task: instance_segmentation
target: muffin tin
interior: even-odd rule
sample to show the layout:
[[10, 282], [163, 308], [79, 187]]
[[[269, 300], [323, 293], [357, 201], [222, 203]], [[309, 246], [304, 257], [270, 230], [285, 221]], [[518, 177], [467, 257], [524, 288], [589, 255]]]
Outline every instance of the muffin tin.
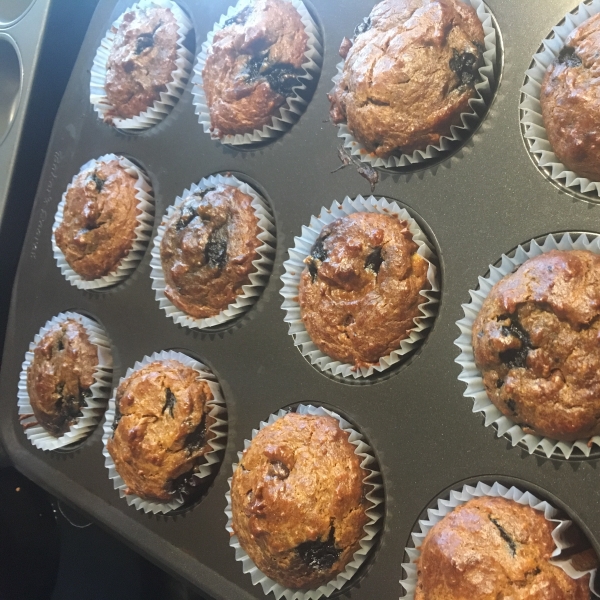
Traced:
[[[266, 597], [236, 562], [226, 529], [225, 500], [231, 468], [253, 428], [278, 409], [299, 402], [322, 404], [345, 416], [366, 435], [381, 465], [385, 495], [384, 525], [378, 545], [345, 597], [393, 599], [402, 596], [401, 567], [412, 529], [426, 509], [451, 490], [481, 479], [529, 489], [563, 510], [583, 528], [596, 550], [600, 552], [600, 504], [597, 455], [581, 460], [550, 459], [525, 452], [483, 425], [458, 378], [457, 322], [476, 282], [502, 254], [535, 237], [565, 231], [600, 233], [600, 208], [554, 186], [541, 175], [525, 147], [519, 122], [520, 90], [528, 67], [543, 38], [577, 3], [570, 0], [488, 0], [499, 26], [504, 47], [503, 70], [497, 95], [481, 126], [463, 147], [443, 161], [415, 172], [381, 172], [376, 194], [406, 206], [428, 234], [439, 259], [441, 294], [437, 317], [420, 348], [384, 376], [352, 386], [314, 370], [292, 343], [281, 306], [282, 266], [303, 224], [334, 200], [370, 194], [370, 184], [351, 166], [331, 174], [339, 165], [337, 128], [328, 121], [327, 92], [331, 89], [340, 43], [368, 13], [377, 0], [311, 0], [306, 2], [324, 34], [324, 65], [314, 96], [299, 121], [278, 140], [255, 149], [235, 149], [211, 140], [199, 124], [192, 104], [191, 83], [167, 119], [142, 134], [124, 135], [99, 121], [89, 101], [89, 73], [95, 52], [109, 25], [132, 2], [101, 0], [90, 26], [56, 120], [15, 283], [0, 383], [0, 435], [16, 467], [60, 498], [79, 507], [165, 569], [182, 577], [215, 599], [255, 600]], [[173, 516], [146, 515], [129, 506], [115, 491], [104, 467], [101, 426], [71, 452], [40, 452], [29, 443], [17, 420], [17, 386], [21, 362], [34, 335], [48, 319], [70, 309], [95, 317], [105, 327], [113, 343], [114, 363], [113, 386], [136, 361], [159, 350], [180, 350], [199, 358], [218, 376], [227, 403], [229, 422], [227, 446], [219, 473], [205, 496], [195, 505]], [[214, 331], [194, 331], [175, 325], [160, 309], [150, 285], [150, 246], [136, 271], [121, 284], [102, 292], [81, 292], [64, 280], [53, 259], [50, 240], [53, 217], [62, 194], [82, 163], [110, 152], [121, 153], [148, 171], [156, 196], [155, 232], [163, 212], [183, 190], [204, 177], [228, 171], [257, 188], [275, 211], [277, 248], [272, 276], [257, 303], [241, 318]], [[179, 0], [194, 21], [197, 49], [230, 3], [226, 0]]]

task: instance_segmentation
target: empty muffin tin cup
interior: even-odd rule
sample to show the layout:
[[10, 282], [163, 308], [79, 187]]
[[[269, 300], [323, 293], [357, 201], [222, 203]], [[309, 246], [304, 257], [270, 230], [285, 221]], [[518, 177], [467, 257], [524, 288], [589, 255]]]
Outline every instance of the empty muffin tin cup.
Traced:
[[[226, 527], [230, 535], [230, 546], [235, 549], [235, 560], [242, 563], [243, 572], [250, 575], [254, 586], [260, 584], [265, 595], [273, 593], [277, 600], [283, 597], [287, 600], [316, 600], [324, 596], [328, 597], [333, 593], [346, 585], [353, 577], [369, 555], [381, 526], [383, 511], [382, 485], [376, 482], [382, 477], [372, 449], [366, 442], [362, 434], [352, 428], [352, 425], [339, 415], [322, 407], [300, 404], [293, 412], [304, 415], [329, 416], [338, 420], [341, 429], [349, 434], [348, 441], [356, 447], [355, 452], [362, 460], [361, 467], [369, 473], [362, 482], [372, 490], [364, 496], [372, 505], [365, 511], [370, 520], [364, 526], [365, 535], [360, 542], [360, 549], [354, 553], [353, 559], [335, 579], [313, 590], [302, 590], [285, 588], [262, 573], [241, 546], [232, 526], [233, 520], [231, 501], [231, 488], [232, 478], [228, 479], [229, 490], [226, 495], [227, 505], [225, 510], [228, 520]], [[252, 431], [252, 441], [260, 431], [288, 414], [291, 410], [281, 410], [275, 414], [271, 414], [267, 421], [261, 422], [258, 429]], [[251, 446], [251, 440], [244, 440], [244, 450]], [[243, 452], [238, 452], [238, 461], [242, 460]], [[239, 462], [233, 465], [233, 473], [238, 467]]]
[[[191, 20], [176, 3], [169, 0], [141, 0], [130, 7], [114, 22], [101, 42], [94, 59], [91, 71], [90, 86], [90, 100], [100, 119], [125, 132], [138, 132], [149, 128], [161, 122], [171, 111], [181, 97], [187, 84], [192, 69], [193, 55], [184, 45], [185, 40], [193, 26]], [[166, 90], [160, 93], [160, 99], [155, 101], [152, 106], [138, 115], [130, 118], [123, 118], [112, 116], [115, 107], [110, 104], [107, 96], [105, 87], [107, 74], [107, 62], [113, 47], [117, 31], [123, 20], [124, 14], [130, 11], [150, 9], [151, 8], [167, 8], [171, 10], [178, 24], [177, 57], [171, 81], [166, 85]]]
[[21, 97], [22, 85], [22, 64], [19, 49], [14, 39], [7, 34], [0, 32], [0, 82], [2, 82], [0, 89], [0, 146], [7, 136], [14, 122], [17, 115]]
[[[434, 257], [434, 253], [425, 235], [417, 223], [406, 210], [393, 202], [389, 202], [384, 198], [377, 199], [372, 196], [366, 199], [360, 196], [353, 200], [347, 196], [341, 204], [334, 200], [330, 208], [322, 208], [319, 217], [311, 217], [310, 226], [302, 226], [302, 236], [294, 238], [295, 244], [289, 251], [289, 259], [282, 264], [286, 272], [281, 278], [284, 285], [280, 292], [284, 299], [282, 307], [286, 314], [283, 320], [289, 324], [289, 333], [305, 358], [322, 371], [352, 379], [369, 377], [375, 372], [382, 372], [399, 362], [403, 357], [414, 349], [415, 344], [425, 337], [426, 331], [431, 325], [437, 309], [439, 287], [436, 266], [429, 260]], [[310, 254], [312, 248], [324, 227], [337, 219], [359, 212], [378, 213], [396, 217], [407, 222], [414, 241], [418, 247], [417, 254], [429, 263], [427, 277], [430, 287], [420, 292], [424, 302], [418, 306], [422, 315], [414, 319], [414, 326], [407, 337], [400, 342], [400, 347], [387, 356], [380, 358], [378, 364], [357, 368], [353, 365], [335, 360], [320, 351], [310, 337], [303, 324], [298, 296], [301, 277], [306, 265], [304, 261]]]
[[198, 372], [198, 379], [206, 381], [213, 395], [213, 399], [206, 404], [210, 409], [208, 414], [213, 420], [213, 424], [206, 429], [212, 434], [208, 442], [212, 449], [204, 455], [192, 476], [197, 479], [201, 480], [211, 475], [220, 461], [219, 454], [225, 448], [227, 439], [227, 416], [226, 405], [216, 376], [202, 363], [180, 352], [170, 351], [161, 351], [145, 357], [126, 372], [125, 376], [121, 379], [110, 400], [103, 429], [103, 454], [109, 477], [113, 482], [114, 488], [118, 490], [120, 498], [125, 498], [127, 504], [147, 513], [163, 514], [182, 507], [185, 503], [185, 497], [178, 492], [173, 495], [173, 499], [169, 502], [159, 502], [145, 499], [135, 494], [126, 492], [127, 486], [119, 474], [112, 458], [107, 449], [108, 440], [114, 436], [113, 426], [116, 414], [116, 396], [118, 388], [125, 379], [152, 362], [172, 360], [177, 361]]
[[[30, 442], [37, 448], [45, 451], [58, 449], [78, 442], [86, 437], [95, 429], [103, 414], [111, 391], [112, 379], [112, 358], [110, 342], [104, 329], [96, 322], [89, 318], [74, 312], [64, 312], [54, 317], [45, 324], [35, 336], [26, 353], [19, 379], [18, 388], [18, 408], [19, 420], [25, 429], [25, 433]], [[81, 415], [65, 434], [58, 437], [54, 436], [46, 431], [36, 420], [31, 406], [27, 385], [27, 375], [34, 358], [34, 350], [44, 336], [54, 327], [62, 323], [68, 319], [73, 319], [83, 326], [92, 344], [96, 346], [98, 361], [94, 374], [94, 384], [90, 387], [91, 397], [85, 399], [85, 405], [81, 410]]]
[[[462, 333], [454, 343], [462, 351], [455, 360], [463, 369], [458, 378], [468, 385], [464, 395], [474, 400], [473, 412], [483, 412], [486, 427], [495, 425], [498, 437], [504, 436], [510, 440], [513, 446], [519, 444], [524, 445], [530, 454], [539, 449], [549, 458], [556, 454], [563, 455], [568, 459], [572, 457], [574, 449], [580, 450], [585, 456], [589, 456], [593, 445], [600, 446], [600, 436], [573, 442], [565, 442], [527, 433], [517, 424], [501, 413], [488, 397], [481, 374], [475, 363], [472, 341], [472, 328], [485, 300], [489, 294], [494, 284], [513, 272], [529, 259], [552, 250], [586, 250], [600, 255], [600, 236], [589, 239], [586, 234], [567, 233], [560, 235], [549, 234], [540, 244], [535, 240], [518, 246], [513, 256], [502, 255], [499, 266], [489, 265], [490, 273], [487, 277], [479, 277], [479, 289], [469, 291], [471, 302], [461, 305], [466, 316], [456, 323]], [[524, 249], [528, 244], [529, 250]]]

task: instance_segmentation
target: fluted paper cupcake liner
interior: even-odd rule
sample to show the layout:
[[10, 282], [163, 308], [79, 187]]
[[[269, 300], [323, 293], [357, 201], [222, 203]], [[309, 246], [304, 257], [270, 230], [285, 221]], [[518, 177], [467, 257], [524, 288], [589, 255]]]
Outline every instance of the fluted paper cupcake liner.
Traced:
[[558, 160], [551, 147], [543, 121], [540, 101], [541, 87], [546, 70], [558, 57], [567, 37], [580, 25], [592, 16], [600, 12], [600, 0], [594, 0], [589, 3], [581, 3], [577, 9], [567, 14], [561, 24], [554, 27], [549, 35], [543, 42], [543, 49], [533, 56], [532, 66], [526, 71], [526, 76], [524, 85], [521, 89], [523, 99], [520, 105], [521, 113], [521, 123], [524, 128], [524, 136], [528, 143], [529, 149], [539, 164], [551, 178], [559, 183], [563, 182], [567, 188], [579, 189], [583, 193], [592, 193], [600, 197], [600, 182], [592, 181], [575, 173]]
[[[260, 584], [265, 594], [273, 593], [277, 600], [283, 597], [287, 600], [316, 600], [324, 596], [328, 597], [348, 583], [366, 559], [375, 541], [376, 536], [381, 528], [381, 520], [383, 513], [382, 485], [376, 482], [381, 475], [372, 449], [365, 441], [363, 435], [354, 429], [351, 424], [337, 414], [324, 408], [301, 404], [293, 412], [304, 415], [329, 416], [339, 421], [341, 430], [349, 433], [348, 441], [356, 446], [355, 453], [362, 458], [361, 467], [369, 473], [362, 482], [373, 489], [364, 496], [372, 505], [365, 513], [370, 519], [364, 527], [365, 536], [360, 540], [360, 549], [355, 552], [352, 560], [336, 578], [316, 589], [310, 590], [290, 589], [280, 585], [262, 573], [241, 546], [232, 526], [233, 520], [231, 501], [231, 488], [232, 478], [228, 479], [229, 490], [226, 495], [227, 505], [225, 512], [228, 518], [226, 527], [230, 535], [230, 546], [235, 549], [235, 560], [242, 563], [243, 572], [250, 575], [254, 586]], [[290, 410], [281, 410], [271, 416], [251, 433], [253, 441], [259, 431], [288, 414]], [[251, 440], [244, 440], [244, 450], [250, 446]], [[243, 452], [238, 452], [238, 461], [242, 460]], [[238, 468], [238, 462], [233, 467], [233, 473]]]
[[528, 242], [530, 250], [525, 250], [526, 244], [518, 246], [513, 256], [502, 255], [499, 267], [490, 265], [490, 275], [486, 277], [479, 277], [479, 289], [469, 291], [471, 302], [461, 305], [466, 316], [456, 323], [462, 333], [454, 343], [461, 350], [460, 354], [455, 360], [463, 369], [458, 378], [468, 385], [464, 395], [474, 400], [473, 412], [483, 412], [486, 427], [493, 425], [497, 428], [497, 437], [503, 436], [509, 439], [514, 446], [520, 443], [525, 446], [530, 454], [539, 449], [549, 458], [560, 453], [568, 460], [576, 448], [589, 457], [593, 445], [600, 445], [600, 436], [574, 442], [565, 442], [527, 433], [517, 424], [502, 414], [489, 398], [486, 392], [481, 374], [475, 363], [471, 336], [473, 324], [494, 284], [513, 271], [529, 259], [552, 250], [586, 250], [600, 255], [600, 238], [596, 236], [589, 237], [584, 234], [567, 233], [557, 236], [550, 234], [540, 244], [535, 240]]
[[[530, 492], [524, 492], [515, 487], [507, 488], [496, 481], [492, 486], [480, 482], [475, 486], [464, 485], [460, 491], [454, 490], [450, 492], [449, 499], [438, 499], [437, 508], [428, 509], [427, 514], [429, 518], [418, 521], [419, 530], [412, 533], [414, 548], [404, 548], [410, 562], [402, 564], [403, 576], [400, 582], [406, 593], [402, 598], [406, 600], [413, 600], [417, 583], [417, 561], [420, 555], [420, 548], [426, 536], [436, 523], [440, 522], [443, 518], [457, 507], [464, 504], [473, 499], [486, 496], [491, 497], [501, 497], [518, 503], [544, 513], [544, 517], [556, 525], [551, 535], [557, 547], [551, 557], [557, 557], [564, 550], [571, 547], [565, 535], [573, 522], [557, 518], [558, 511], [548, 503], [539, 499]], [[590, 590], [593, 591], [596, 569], [583, 572], [577, 571], [569, 560], [553, 560], [552, 563], [561, 568], [573, 579], [578, 579], [590, 573]]]
[[[494, 66], [496, 62], [497, 51], [496, 42], [496, 31], [491, 14], [482, 0], [462, 0], [474, 8], [483, 25], [485, 50], [483, 54], [484, 64], [479, 70], [480, 80], [475, 86], [476, 96], [469, 100], [470, 112], [461, 113], [460, 118], [462, 125], [452, 125], [449, 136], [442, 136], [438, 145], [429, 145], [423, 150], [416, 150], [411, 154], [403, 154], [386, 158], [379, 157], [365, 148], [363, 144], [354, 137], [346, 123], [338, 123], [338, 136], [344, 140], [343, 144], [350, 154], [357, 157], [362, 161], [374, 167], [395, 168], [417, 165], [438, 157], [444, 153], [456, 147], [455, 142], [466, 139], [472, 133], [484, 114], [492, 98], [492, 92], [495, 81]], [[337, 73], [333, 80], [336, 87], [342, 76], [345, 60], [337, 64]]]
[[[108, 154], [96, 159], [92, 159], [83, 165], [78, 174], [74, 176], [72, 183], [68, 185], [58, 206], [52, 230], [52, 247], [55, 260], [63, 275], [71, 284], [80, 289], [87, 290], [94, 290], [112, 286], [127, 278], [137, 266], [142, 258], [152, 233], [154, 217], [154, 202], [153, 191], [147, 176], [141, 169], [124, 157]], [[137, 207], [139, 211], [137, 218], [138, 223], [134, 231], [135, 236], [131, 248], [127, 254], [118, 264], [112, 272], [102, 277], [92, 280], [85, 280], [71, 268], [61, 250], [56, 243], [55, 235], [56, 231], [63, 220], [67, 194], [79, 174], [99, 163], [107, 163], [113, 160], [118, 160], [120, 165], [129, 174], [138, 178], [134, 185], [138, 202]]]
[[203, 77], [202, 73], [216, 32], [224, 28], [227, 20], [235, 16], [248, 4], [249, 0], [241, 0], [234, 6], [229, 7], [227, 13], [222, 16], [208, 35], [197, 58], [194, 68], [193, 91], [195, 111], [205, 132], [210, 134], [212, 139], [219, 139], [223, 144], [236, 145], [244, 145], [251, 144], [277, 137], [292, 127], [304, 111], [307, 103], [301, 94], [307, 88], [307, 84], [319, 74], [323, 51], [318, 29], [310, 14], [301, 0], [285, 0], [293, 5], [299, 14], [308, 37], [305, 55], [306, 59], [302, 66], [304, 73], [298, 77], [300, 84], [293, 88], [294, 94], [288, 97], [283, 105], [272, 118], [271, 125], [266, 125], [260, 130], [256, 129], [251, 133], [220, 136], [211, 133], [211, 122], [209, 109], [203, 86]]
[[118, 490], [120, 497], [125, 499], [129, 505], [148, 513], [166, 513], [181, 507], [186, 501], [181, 493], [175, 494], [170, 502], [163, 503], [144, 499], [134, 494], [126, 494], [127, 485], [119, 474], [112, 458], [107, 449], [108, 440], [113, 437], [113, 428], [116, 412], [116, 395], [118, 386], [135, 372], [152, 362], [159, 361], [175, 360], [199, 372], [198, 379], [206, 381], [213, 395], [213, 400], [206, 403], [210, 410], [208, 414], [214, 421], [208, 429], [212, 435], [208, 442], [212, 449], [204, 455], [193, 476], [201, 480], [212, 474], [219, 461], [218, 452], [222, 451], [226, 445], [227, 434], [226, 430], [227, 416], [226, 406], [216, 377], [203, 363], [199, 362], [180, 352], [170, 351], [161, 351], [145, 357], [140, 361], [136, 362], [133, 368], [129, 368], [115, 389], [110, 400], [103, 429], [103, 454], [110, 478], [113, 482], [114, 488]]
[[[388, 202], [385, 198], [377, 199], [372, 196], [366, 199], [359, 195], [354, 201], [347, 196], [341, 204], [334, 200], [330, 208], [323, 208], [318, 218], [313, 216], [308, 227], [302, 226], [302, 236], [294, 238], [295, 246], [289, 250], [289, 259], [282, 264], [286, 272], [281, 278], [284, 284], [280, 292], [284, 299], [282, 307], [286, 314], [284, 321], [289, 324], [289, 334], [294, 338], [294, 343], [311, 363], [323, 371], [329, 371], [333, 374], [351, 378], [368, 377], [376, 371], [381, 372], [396, 364], [406, 354], [413, 350], [414, 344], [423, 338], [427, 329], [431, 326], [431, 318], [436, 314], [438, 299], [436, 294], [439, 290], [436, 267], [430, 260], [434, 254], [425, 235], [410, 214], [393, 202]], [[415, 325], [407, 338], [401, 341], [399, 348], [387, 356], [380, 358], [379, 363], [373, 366], [357, 368], [353, 365], [336, 361], [319, 350], [310, 337], [302, 321], [298, 298], [301, 275], [305, 268], [304, 259], [309, 256], [313, 246], [324, 227], [335, 220], [358, 212], [370, 212], [396, 216], [398, 219], [407, 221], [409, 229], [418, 248], [417, 253], [429, 263], [427, 278], [431, 289], [421, 291], [424, 301], [419, 307], [422, 316], [414, 318]]]
[[[27, 352], [23, 363], [18, 385], [18, 412], [27, 437], [34, 446], [42, 450], [55, 450], [75, 443], [88, 436], [91, 431], [97, 426], [106, 407], [111, 390], [112, 378], [112, 358], [110, 342], [106, 333], [100, 325], [88, 317], [72, 312], [65, 312], [58, 315], [47, 322], [36, 335]], [[59, 325], [67, 319], [73, 319], [80, 323], [85, 329], [91, 343], [97, 347], [98, 364], [94, 373], [94, 383], [91, 387], [92, 397], [86, 399], [86, 406], [81, 409], [82, 416], [60, 437], [53, 436], [40, 425], [32, 426], [36, 421], [30, 401], [27, 385], [27, 372], [34, 359], [34, 350], [41, 340], [55, 325]]]
[[[141, 0], [130, 7], [114, 22], [101, 42], [94, 59], [91, 71], [90, 88], [90, 100], [100, 119], [113, 125], [118, 129], [128, 132], [135, 132], [150, 128], [164, 119], [171, 111], [182, 95], [188, 81], [192, 69], [193, 55], [184, 45], [185, 38], [193, 27], [192, 22], [176, 3], [169, 0]], [[169, 8], [178, 22], [177, 58], [175, 62], [176, 67], [172, 74], [172, 81], [166, 85], [166, 91], [160, 93], [160, 100], [155, 101], [151, 107], [132, 118], [111, 117], [108, 113], [114, 108], [109, 102], [105, 91], [106, 77], [106, 65], [111, 52], [117, 31], [122, 22], [123, 14], [130, 11], [150, 8]]]
[[[229, 174], [227, 175], [217, 175], [202, 179], [199, 184], [194, 184], [176, 199], [175, 203], [167, 209], [157, 233], [152, 251], [151, 268], [152, 285], [161, 309], [176, 323], [186, 327], [201, 329], [213, 327], [234, 319], [249, 309], [259, 297], [270, 274], [273, 262], [272, 256], [275, 244], [275, 227], [272, 214], [265, 200], [249, 185]], [[257, 237], [263, 243], [256, 250], [260, 257], [252, 262], [256, 270], [249, 275], [250, 283], [242, 287], [242, 293], [224, 310], [215, 316], [201, 319], [192, 317], [175, 306], [164, 294], [166, 283], [160, 255], [160, 248], [166, 229], [166, 224], [180, 204], [192, 194], [212, 187], [219, 184], [224, 184], [236, 187], [242, 192], [252, 197], [251, 205], [257, 217], [260, 231]]]

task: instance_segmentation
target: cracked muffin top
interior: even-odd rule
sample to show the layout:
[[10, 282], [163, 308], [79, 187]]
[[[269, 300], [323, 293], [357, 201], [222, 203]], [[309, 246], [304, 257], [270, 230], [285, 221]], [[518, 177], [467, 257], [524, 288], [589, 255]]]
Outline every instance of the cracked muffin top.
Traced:
[[120, 383], [116, 393], [116, 411], [113, 437], [108, 440], [107, 447], [119, 474], [127, 486], [126, 494], [135, 494], [144, 499], [167, 502], [183, 489], [204, 455], [212, 449], [208, 443], [210, 435], [209, 429], [213, 423], [207, 403], [214, 398], [207, 381], [199, 379], [199, 372], [175, 360], [154, 361], [134, 372]]
[[98, 354], [96, 346], [91, 342], [83, 325], [74, 319], [69, 318], [51, 327], [36, 346], [33, 352], [34, 357], [27, 371], [27, 389], [32, 409], [37, 422], [51, 435], [59, 437], [66, 433], [82, 414], [81, 409], [87, 405], [86, 398], [92, 398], [91, 386], [96, 382], [94, 376], [98, 362]]
[[409, 331], [415, 327], [414, 319], [421, 315], [419, 305], [427, 301], [420, 292], [430, 287], [427, 277], [429, 262], [417, 253], [418, 249], [406, 222], [394, 216], [375, 213], [355, 213], [336, 220], [324, 227], [305, 261], [307, 265], [302, 274], [299, 287], [299, 300], [302, 321], [312, 340], [323, 353], [334, 359], [360, 367], [374, 364], [400, 347], [400, 342], [409, 336]]
[[62, 220], [55, 233], [55, 240], [70, 267], [84, 280], [94, 280], [112, 273], [131, 249], [136, 236], [137, 218], [140, 213], [136, 196], [137, 177], [128, 173], [120, 164], [118, 160], [111, 160], [107, 162], [96, 162], [91, 166], [78, 174], [67, 191]]
[[226, 22], [224, 28], [216, 32], [202, 73], [204, 90], [210, 114], [212, 136], [221, 138], [227, 135], [250, 133], [272, 123], [272, 117], [278, 115], [278, 109], [285, 103], [286, 98], [295, 94], [292, 88], [299, 85], [298, 77], [304, 75], [303, 67], [308, 38], [299, 13], [290, 2], [283, 0], [255, 0], [244, 6], [240, 12]]
[[600, 70], [600, 14], [596, 14], [578, 27], [570, 34], [557, 58], [548, 68], [544, 77], [540, 94], [543, 120], [548, 135], [548, 139], [557, 158], [576, 174], [596, 181], [600, 180], [600, 85], [598, 77]]
[[418, 579], [414, 600], [496, 600], [503, 598], [515, 600], [590, 600], [589, 575], [574, 581], [562, 569], [549, 562], [556, 546], [551, 534], [556, 525], [545, 519], [543, 512], [500, 497], [483, 497], [473, 499], [456, 508], [433, 527], [423, 541], [418, 562]]
[[263, 244], [257, 237], [260, 231], [256, 214], [252, 206], [252, 197], [231, 185], [219, 184], [211, 188], [189, 195], [174, 212], [166, 224], [166, 228], [161, 244], [161, 260], [166, 284], [165, 295], [178, 309], [195, 318], [205, 318], [217, 315], [228, 307], [243, 291], [241, 287], [251, 283], [249, 275], [257, 270], [252, 263], [260, 257], [256, 249]]
[[285, 587], [307, 589], [316, 588], [335, 578], [351, 560], [365, 534], [363, 528], [369, 519], [365, 513], [369, 503], [364, 497], [363, 480], [369, 474], [360, 467], [361, 458], [355, 454], [356, 447], [348, 442], [348, 433], [341, 429], [337, 420], [328, 416], [316, 416], [290, 413], [259, 431], [245, 452], [233, 476], [231, 487], [233, 529], [243, 548], [261, 571]]
[[521, 426], [525, 431], [557, 440], [570, 441], [585, 439], [600, 433], [600, 266], [600, 257], [589, 251], [550, 251], [526, 261], [518, 270], [497, 282], [488, 295], [473, 326], [472, 340], [476, 364], [481, 371], [488, 396], [503, 414]]
[[160, 100], [160, 93], [167, 91], [167, 84], [173, 81], [173, 72], [177, 69], [179, 25], [171, 10], [167, 8], [151, 7], [151, 8], [131, 10], [126, 12], [116, 33], [111, 51], [107, 60], [105, 89], [107, 98], [113, 109], [107, 113], [105, 120], [110, 123], [115, 117], [124, 119], [134, 117], [152, 107], [155, 101]]
[[467, 102], [476, 95], [474, 86], [479, 80], [478, 69], [483, 65], [484, 35], [482, 24], [473, 8], [462, 0], [384, 0], [374, 7], [369, 17], [356, 28], [353, 42], [345, 38], [339, 52], [345, 60], [341, 77], [329, 97], [331, 102], [330, 114], [334, 123], [346, 123], [353, 136], [370, 152], [382, 158], [425, 149], [429, 145], [439, 143], [441, 136], [449, 136], [451, 125], [461, 125], [460, 113], [471, 112]]

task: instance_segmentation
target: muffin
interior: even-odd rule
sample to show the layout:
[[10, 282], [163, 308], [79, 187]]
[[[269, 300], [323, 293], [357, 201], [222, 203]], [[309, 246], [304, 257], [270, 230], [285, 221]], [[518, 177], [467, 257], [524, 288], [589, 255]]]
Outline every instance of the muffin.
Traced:
[[299, 301], [302, 321], [312, 341], [325, 354], [333, 359], [359, 367], [372, 365], [400, 347], [400, 341], [408, 337], [415, 325], [414, 319], [421, 315], [419, 306], [427, 301], [420, 292], [431, 287], [427, 278], [429, 262], [417, 253], [418, 248], [405, 220], [386, 214], [361, 212], [337, 219], [324, 227], [305, 260], [306, 266], [301, 276], [299, 287]]
[[382, 158], [420, 150], [440, 142], [440, 138], [451, 134], [451, 125], [461, 125], [460, 113], [470, 112], [469, 100], [476, 96], [475, 84], [480, 80], [478, 70], [483, 64], [484, 40], [483, 26], [474, 9], [467, 3], [460, 0], [384, 0], [373, 8], [369, 17], [356, 29], [353, 41], [344, 38], [340, 50], [344, 63], [341, 75], [329, 97], [331, 104], [330, 115], [334, 124], [345, 123], [352, 134], [368, 152]]
[[286, 588], [313, 589], [334, 579], [352, 559], [365, 535], [363, 528], [368, 520], [366, 513], [367, 505], [363, 481], [368, 474], [360, 467], [361, 459], [355, 452], [356, 447], [348, 441], [349, 434], [341, 429], [338, 421], [332, 417], [290, 413], [260, 430], [244, 453], [233, 477], [231, 485], [232, 528], [241, 546], [263, 573]]
[[496, 283], [485, 300], [473, 326], [472, 341], [476, 365], [481, 371], [487, 395], [502, 413], [522, 427], [525, 432], [563, 441], [583, 440], [600, 433], [600, 320], [600, 257], [588, 251], [558, 251], [554, 250], [528, 260], [516, 271]]
[[98, 362], [98, 352], [96, 347], [90, 340], [84, 326], [74, 319], [69, 318], [59, 323], [54, 323], [44, 335], [33, 350], [33, 359], [27, 371], [27, 390], [30, 404], [37, 422], [52, 436], [61, 437], [82, 415], [81, 409], [87, 406], [86, 399], [92, 397], [91, 387], [95, 382], [95, 373]]
[[84, 280], [92, 281], [112, 273], [131, 250], [136, 235], [135, 231], [138, 224], [138, 217], [141, 213], [138, 207], [136, 184], [138, 180], [136, 176], [127, 172], [116, 157], [108, 162], [95, 161], [76, 176], [66, 192], [62, 219], [54, 233], [55, 242], [71, 268]]
[[211, 435], [209, 429], [213, 423], [207, 403], [214, 399], [207, 381], [200, 379], [197, 371], [176, 360], [164, 360], [151, 363], [134, 372], [121, 382], [116, 392], [116, 414], [113, 426], [114, 433], [107, 443], [107, 449], [114, 462], [117, 471], [127, 486], [125, 494], [134, 494], [144, 499], [167, 503], [183, 489], [205, 454], [211, 450], [208, 441]]
[[212, 136], [218, 138], [230, 135], [250, 133], [272, 123], [272, 119], [290, 96], [296, 95], [292, 88], [299, 85], [298, 77], [305, 75], [303, 68], [308, 38], [299, 13], [290, 2], [283, 0], [257, 0], [243, 6], [239, 13], [225, 22], [225, 26], [215, 33], [202, 73], [204, 93], [209, 110]]
[[444, 600], [448, 598], [455, 600], [496, 600], [500, 598], [515, 600], [590, 600], [589, 576], [574, 581], [562, 569], [549, 562], [556, 545], [551, 535], [555, 525], [546, 519], [543, 513], [525, 505], [499, 497], [482, 497], [473, 499], [451, 511], [429, 531], [420, 548], [415, 600]]
[[263, 244], [257, 237], [260, 232], [257, 216], [252, 205], [253, 198], [236, 187], [220, 183], [212, 187], [191, 194], [184, 199], [169, 219], [160, 246], [160, 257], [165, 280], [165, 296], [179, 309], [194, 318], [205, 318], [217, 315], [228, 307], [243, 291], [241, 287], [250, 283], [249, 275], [257, 270], [252, 263], [260, 257], [256, 249]]
[[556, 156], [566, 167], [580, 176], [596, 181], [600, 180], [600, 85], [597, 78], [597, 72], [600, 65], [600, 14], [596, 14], [577, 27], [567, 38], [564, 46], [555, 61], [549, 65], [543, 80], [540, 95], [543, 120], [549, 141]]

